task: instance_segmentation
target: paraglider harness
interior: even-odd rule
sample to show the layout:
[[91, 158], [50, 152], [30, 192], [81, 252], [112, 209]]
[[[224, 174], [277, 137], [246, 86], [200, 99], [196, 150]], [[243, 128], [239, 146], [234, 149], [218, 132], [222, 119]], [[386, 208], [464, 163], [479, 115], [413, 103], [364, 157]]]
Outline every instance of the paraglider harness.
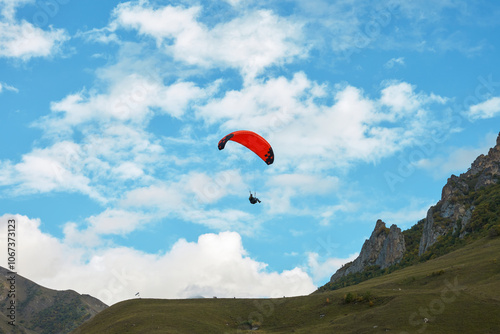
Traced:
[[[261, 202], [258, 198], [253, 196], [250, 190], [250, 193], [249, 200], [251, 204], [261, 203]], [[256, 194], [255, 195], [256, 197]]]

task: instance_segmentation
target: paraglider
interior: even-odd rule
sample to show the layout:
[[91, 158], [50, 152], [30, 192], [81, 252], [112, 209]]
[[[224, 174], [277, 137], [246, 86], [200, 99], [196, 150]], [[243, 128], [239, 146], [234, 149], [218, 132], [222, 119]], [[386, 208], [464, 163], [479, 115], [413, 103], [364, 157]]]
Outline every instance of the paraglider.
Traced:
[[237, 142], [246, 147], [252, 151], [260, 157], [267, 165], [271, 165], [274, 161], [274, 153], [272, 148], [270, 144], [262, 137], [256, 133], [251, 131], [245, 130], [239, 130], [231, 133], [227, 135], [219, 141], [218, 146], [219, 150], [223, 150], [227, 142], [231, 140], [232, 141]]
[[256, 193], [254, 197], [254, 194], [253, 196], [250, 190], [250, 193], [249, 200], [251, 204], [261, 203], [261, 201], [256, 197]]
[[[256, 133], [251, 131], [245, 130], [240, 130], [231, 133], [227, 135], [219, 141], [218, 146], [219, 150], [223, 150], [228, 141], [233, 141], [238, 143], [246, 147], [252, 151], [264, 161], [267, 165], [271, 165], [274, 161], [274, 153], [272, 148], [270, 144], [262, 137]], [[249, 200], [251, 204], [262, 203], [256, 196], [252, 195], [251, 190]]]

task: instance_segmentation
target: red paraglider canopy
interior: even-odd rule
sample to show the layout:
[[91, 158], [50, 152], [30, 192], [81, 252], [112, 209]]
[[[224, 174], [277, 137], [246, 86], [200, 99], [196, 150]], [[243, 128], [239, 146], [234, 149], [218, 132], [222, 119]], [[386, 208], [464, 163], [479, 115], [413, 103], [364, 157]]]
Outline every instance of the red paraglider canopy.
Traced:
[[229, 140], [237, 142], [251, 150], [261, 158], [266, 164], [271, 165], [274, 160], [274, 153], [270, 144], [262, 137], [256, 133], [251, 131], [243, 130], [239, 130], [231, 133], [227, 135], [219, 141], [218, 146], [219, 150], [224, 149], [225, 145]]

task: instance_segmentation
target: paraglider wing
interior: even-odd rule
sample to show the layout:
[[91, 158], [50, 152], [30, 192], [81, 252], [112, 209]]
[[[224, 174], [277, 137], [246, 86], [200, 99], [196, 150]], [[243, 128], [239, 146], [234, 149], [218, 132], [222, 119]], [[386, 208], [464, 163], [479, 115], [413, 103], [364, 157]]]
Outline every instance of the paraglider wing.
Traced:
[[237, 142], [251, 150], [261, 158], [266, 164], [271, 165], [274, 160], [274, 153], [270, 144], [262, 137], [256, 133], [251, 131], [243, 130], [239, 130], [231, 133], [227, 135], [219, 141], [218, 146], [219, 150], [223, 149], [228, 141], [233, 141]]

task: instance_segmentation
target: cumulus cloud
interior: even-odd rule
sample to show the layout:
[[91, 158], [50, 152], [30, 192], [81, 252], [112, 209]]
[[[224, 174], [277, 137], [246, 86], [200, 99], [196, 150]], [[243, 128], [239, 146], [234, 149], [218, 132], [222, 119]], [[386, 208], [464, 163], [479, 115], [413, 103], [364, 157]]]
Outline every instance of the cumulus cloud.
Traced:
[[415, 92], [415, 86], [405, 82], [388, 82], [386, 87], [382, 88], [380, 102], [384, 106], [388, 106], [396, 113], [392, 114], [397, 117], [401, 115], [401, 113], [415, 112], [420, 110], [424, 105], [435, 103], [442, 104], [446, 103], [448, 99], [434, 94], [428, 94], [420, 92], [419, 93]]
[[314, 83], [310, 81], [304, 73], [300, 72], [295, 74], [290, 81], [282, 77], [274, 78], [264, 81], [253, 81], [240, 90], [231, 90], [226, 92], [222, 98], [212, 98], [205, 104], [197, 109], [197, 115], [209, 124], [221, 122], [224, 129], [232, 129], [245, 125], [246, 128], [259, 129], [259, 133], [272, 134], [280, 130], [283, 126], [292, 121], [295, 115], [307, 112], [307, 107], [313, 107], [313, 99], [324, 96], [324, 92]]
[[180, 176], [179, 180], [168, 182], [159, 183], [146, 187], [137, 188], [128, 192], [122, 201], [122, 205], [137, 207], [144, 207], [155, 208], [165, 210], [180, 209], [183, 203], [200, 204], [206, 204], [213, 203], [225, 196], [236, 193], [238, 189], [245, 187], [242, 177], [237, 170], [225, 170], [212, 175], [200, 172], [193, 172]]
[[210, 205], [224, 197], [235, 194], [242, 189], [247, 189], [240, 174], [234, 170], [228, 170], [211, 174], [194, 172], [179, 176], [178, 180], [159, 181], [152, 178], [153, 184], [146, 186], [138, 186], [129, 188], [121, 194], [111, 194], [105, 189], [106, 199], [110, 199], [105, 210], [85, 219], [85, 224], [68, 223], [65, 227], [68, 238], [79, 244], [93, 245], [104, 237], [112, 235], [126, 235], [136, 230], [145, 229], [151, 223], [167, 219], [179, 219], [184, 221], [203, 225], [212, 230], [219, 231], [233, 230], [245, 235], [252, 235], [258, 230], [261, 222], [250, 214], [241, 210], [228, 207], [222, 210], [210, 208]]
[[156, 219], [163, 219], [167, 217], [179, 218], [186, 221], [204, 225], [209, 228], [218, 231], [232, 230], [247, 235], [255, 233], [259, 226], [260, 222], [247, 212], [228, 207], [222, 210], [213, 209], [209, 206], [224, 197], [236, 194], [243, 189], [247, 189], [242, 177], [237, 170], [225, 170], [211, 175], [206, 173], [193, 172], [180, 176], [179, 180], [170, 182], [159, 182], [147, 187], [140, 187], [127, 192], [119, 203], [121, 207], [148, 212], [152, 213]]
[[292, 58], [300, 56], [304, 53], [298, 42], [301, 37], [301, 25], [276, 15], [272, 11], [264, 10], [249, 11], [227, 22], [222, 22], [210, 28], [206, 26], [197, 20], [202, 7], [193, 7], [187, 8], [170, 6], [154, 9], [147, 2], [137, 3], [128, 2], [119, 5], [114, 12], [115, 19], [111, 26], [115, 29], [119, 27], [137, 30], [141, 34], [153, 37], [159, 46], [176, 59], [188, 64], [211, 68], [211, 67], [236, 68], [240, 70], [245, 77], [251, 78], [258, 74], [265, 68], [271, 65], [283, 63]]
[[62, 44], [69, 39], [65, 30], [51, 28], [45, 30], [25, 20], [17, 21], [15, 15], [17, 8], [36, 1], [32, 0], [19, 0], [14, 1], [8, 0], [2, 0], [0, 3], [1, 7], [0, 28], [0, 57], [20, 59], [26, 61], [34, 57], [47, 57], [56, 54], [60, 49]]
[[[132, 203], [134, 194], [159, 193], [177, 203], [175, 208], [153, 206], [157, 214], [175, 213], [186, 218], [205, 216], [200, 220], [211, 226], [228, 226], [215, 216], [222, 213], [215, 211], [206, 212], [197, 208], [182, 209], [194, 199], [201, 205], [213, 203], [243, 187], [248, 177], [231, 180], [235, 187], [221, 186], [207, 179], [220, 176], [179, 171], [167, 176], [183, 180], [166, 185], [158, 180], [164, 176], [158, 168], [185, 166], [171, 145], [166, 145], [146, 129], [157, 115], [166, 115], [181, 122], [190, 121], [195, 128], [218, 125], [221, 131], [243, 128], [257, 131], [269, 139], [279, 156], [272, 169], [287, 176], [281, 176], [281, 184], [289, 182], [285, 192], [268, 194], [274, 212], [285, 212], [290, 206], [290, 199], [298, 192], [311, 194], [306, 184], [322, 184], [323, 194], [335, 188], [336, 179], [323, 182], [311, 176], [311, 172], [323, 172], [332, 168], [344, 168], [357, 161], [377, 161], [415, 142], [431, 125], [426, 109], [430, 104], [443, 102], [441, 97], [416, 91], [414, 86], [404, 82], [386, 82], [378, 99], [369, 97], [359, 88], [348, 85], [331, 87], [312, 81], [302, 72], [295, 73], [291, 78], [280, 77], [246, 80], [240, 89], [224, 91], [219, 79], [203, 88], [191, 81], [179, 79], [166, 85], [161, 73], [152, 70], [155, 60], [141, 60], [141, 45], [133, 44], [138, 49], [133, 53], [130, 45], [121, 44], [119, 62], [96, 72], [105, 89], [83, 89], [51, 104], [51, 113], [37, 122], [47, 138], [70, 143], [76, 131], [82, 135], [80, 143], [75, 143], [76, 158], [60, 165], [63, 177], [74, 182], [55, 183], [54, 176], [45, 170], [38, 186], [27, 177], [16, 180], [24, 192], [69, 191], [79, 191], [104, 201], [112, 200]], [[116, 32], [121, 28], [128, 28], [156, 39], [159, 45], [180, 56], [183, 51], [201, 59], [192, 61], [200, 66], [214, 66], [220, 63], [242, 69], [248, 58], [258, 47], [248, 40], [255, 31], [266, 30], [266, 38], [275, 38], [283, 43], [281, 51], [265, 53], [268, 60], [255, 67], [261, 69], [272, 63], [285, 59], [297, 45], [285, 43], [298, 26], [288, 27], [290, 23], [270, 12], [250, 11], [238, 18], [209, 27], [198, 21], [199, 7], [151, 7], [148, 2], [126, 2], [115, 9], [109, 29]], [[190, 50], [190, 37], [197, 41], [208, 36], [221, 45], [242, 42], [241, 56], [235, 56], [231, 62], [211, 49]], [[0, 181], [8, 185], [13, 169], [21, 168], [26, 176], [34, 165], [5, 161], [0, 169]], [[227, 147], [228, 162], [242, 152], [235, 147]], [[223, 213], [238, 220], [247, 219], [240, 211]], [[263, 39], [257, 44], [274, 48], [274, 40]], [[190, 190], [171, 197], [178, 185]], [[56, 155], [54, 145], [47, 156]], [[206, 163], [207, 155], [202, 155], [199, 161]], [[24, 155], [25, 159], [33, 157], [33, 152]], [[234, 36], [227, 36], [224, 31], [232, 31]], [[130, 65], [130, 53], [135, 65]], [[207, 58], [202, 52], [210, 53]]]
[[75, 170], [76, 165], [72, 163], [78, 156], [80, 149], [78, 145], [69, 141], [64, 141], [55, 144], [54, 146], [42, 149], [36, 149], [22, 157], [22, 161], [16, 164], [9, 161], [5, 161], [0, 164], [0, 184], [6, 186], [13, 186], [15, 190], [13, 192], [18, 194], [33, 193], [39, 193], [55, 191], [81, 192], [92, 197], [99, 197], [99, 195], [90, 188], [90, 179]]
[[159, 110], [159, 114], [166, 114], [176, 118], [181, 117], [190, 103], [195, 100], [204, 97], [205, 93], [202, 89], [190, 82], [177, 82], [165, 87], [160, 79], [153, 75], [141, 74], [134, 74], [125, 75], [120, 74], [112, 78], [108, 92], [99, 94], [99, 93], [83, 91], [67, 96], [61, 100], [51, 104], [52, 114], [38, 122], [39, 126], [48, 132], [52, 129], [56, 132], [70, 132], [73, 127], [95, 121], [105, 125], [111, 122], [130, 122], [140, 125], [145, 125], [154, 114], [153, 109]]
[[[207, 104], [198, 108], [197, 114], [210, 124], [221, 122], [224, 128], [246, 128], [257, 131], [270, 140], [276, 152], [280, 152], [280, 158], [276, 160], [273, 166], [281, 171], [287, 170], [302, 171], [321, 171], [329, 168], [344, 167], [356, 161], [373, 162], [390, 155], [406, 146], [415, 144], [420, 136], [425, 135], [435, 124], [433, 120], [434, 114], [428, 111], [433, 104], [445, 104], [447, 99], [436, 95], [416, 91], [413, 86], [404, 82], [389, 82], [381, 91], [380, 99], [367, 97], [361, 89], [348, 85], [338, 86], [333, 89], [323, 86], [311, 81], [302, 73], [296, 73], [290, 80], [280, 77], [261, 82], [256, 81], [237, 91], [228, 91], [222, 97], [210, 100]], [[325, 97], [333, 98], [333, 103], [327, 103]]]
[[[142, 297], [155, 298], [186, 298], [195, 296], [244, 297], [277, 297], [310, 294], [315, 288], [312, 280], [306, 272], [298, 267], [280, 272], [267, 270], [267, 264], [255, 260], [248, 256], [239, 234], [235, 232], [222, 232], [218, 234], [203, 234], [193, 243], [180, 238], [167, 252], [156, 254], [149, 254], [127, 247], [103, 247], [92, 250], [78, 247], [63, 240], [58, 239], [40, 230], [41, 220], [19, 215], [5, 215], [0, 218], [0, 228], [6, 229], [7, 219], [15, 219], [17, 224], [18, 246], [18, 273], [47, 287], [55, 289], [73, 289], [81, 293], [91, 294], [108, 304], [131, 298], [139, 291]], [[2, 252], [0, 260], [3, 267], [7, 264], [6, 252]]]
[[[257, 131], [269, 139], [279, 156], [272, 168], [260, 182], [270, 184], [264, 208], [271, 214], [289, 213], [310, 214], [310, 209], [291, 203], [297, 194], [315, 195], [331, 193], [338, 185], [338, 178], [325, 176], [323, 172], [333, 168], [344, 168], [357, 161], [377, 161], [415, 142], [430, 127], [426, 107], [442, 99], [432, 94], [416, 93], [414, 87], [406, 83], [391, 83], [382, 88], [380, 99], [367, 97], [361, 89], [347, 85], [330, 88], [310, 80], [301, 71], [288, 79], [283, 77], [249, 81], [239, 90], [226, 91], [222, 94], [216, 89], [202, 89], [189, 82], [179, 81], [166, 87], [155, 75], [147, 76], [136, 74], [125, 76], [118, 70], [119, 75], [100, 73], [109, 78], [109, 90], [103, 93], [83, 92], [70, 95], [51, 105], [52, 113], [38, 122], [47, 136], [60, 141], [44, 149], [36, 149], [24, 155], [21, 162], [3, 161], [0, 167], [0, 183], [12, 187], [20, 194], [59, 191], [80, 192], [109, 205], [113, 213], [125, 212], [151, 214], [157, 219], [171, 217], [202, 224], [217, 231], [232, 229], [244, 234], [253, 234], [262, 222], [238, 209], [210, 210], [207, 205], [216, 203], [228, 195], [240, 193], [253, 176], [220, 168], [227, 165], [223, 161], [213, 174], [178, 167], [187, 165], [178, 159], [174, 146], [148, 132], [147, 127], [156, 113], [192, 120], [193, 114], [187, 114], [187, 105], [196, 100], [199, 104], [194, 107], [195, 127], [220, 123], [220, 129], [246, 128]], [[130, 220], [123, 229], [113, 227], [113, 218], [97, 219], [103, 226], [90, 223], [87, 228], [74, 228], [74, 234], [117, 234], [128, 233], [153, 219]], [[207, 163], [212, 159], [197, 146], [189, 145], [199, 162]], [[343, 211], [342, 207], [325, 209], [325, 215], [318, 218], [327, 225], [334, 212]], [[227, 147], [227, 162], [242, 152], [237, 146]], [[69, 140], [76, 128], [82, 136], [79, 144]]]
[[[0, 227], [3, 231], [7, 231], [7, 224], [8, 220], [14, 220], [16, 229], [16, 239], [17, 257], [16, 259], [17, 269], [20, 274], [30, 278], [52, 277], [57, 274], [57, 271], [62, 269], [74, 261], [78, 260], [82, 255], [81, 251], [70, 247], [60, 242], [60, 240], [48, 234], [41, 231], [41, 220], [37, 218], [30, 219], [26, 216], [20, 215], [3, 214], [0, 218]], [[3, 251], [0, 255], [1, 266], [7, 267], [7, 253]], [[7, 233], [1, 233], [0, 239], [5, 245], [7, 242]]]
[[142, 224], [147, 223], [150, 219], [147, 214], [133, 212], [119, 209], [107, 209], [98, 215], [92, 216], [87, 219], [91, 226], [90, 229], [96, 234], [125, 234], [138, 228]]
[[473, 121], [480, 119], [488, 119], [496, 117], [500, 114], [500, 97], [491, 97], [491, 98], [481, 103], [474, 105], [472, 105], [466, 113], [468, 118]]
[[0, 22], [0, 57], [13, 58], [18, 58], [26, 61], [34, 57], [48, 57], [59, 51], [61, 44], [69, 38], [64, 30], [60, 29], [53, 29], [46, 31], [36, 27], [25, 21], [23, 21], [19, 24]]
[[141, 185], [149, 179], [151, 174], [163, 159], [169, 159], [163, 155], [163, 148], [158, 144], [151, 142], [147, 133], [134, 127], [117, 124], [110, 125], [98, 132], [87, 132], [84, 143], [77, 143], [67, 140], [57, 141], [51, 146], [44, 148], [35, 148], [30, 152], [23, 155], [20, 162], [0, 161], [0, 185], [9, 186], [13, 193], [20, 195], [25, 194], [56, 192], [79, 192], [101, 202], [106, 202], [120, 196], [125, 186], [124, 181]]

